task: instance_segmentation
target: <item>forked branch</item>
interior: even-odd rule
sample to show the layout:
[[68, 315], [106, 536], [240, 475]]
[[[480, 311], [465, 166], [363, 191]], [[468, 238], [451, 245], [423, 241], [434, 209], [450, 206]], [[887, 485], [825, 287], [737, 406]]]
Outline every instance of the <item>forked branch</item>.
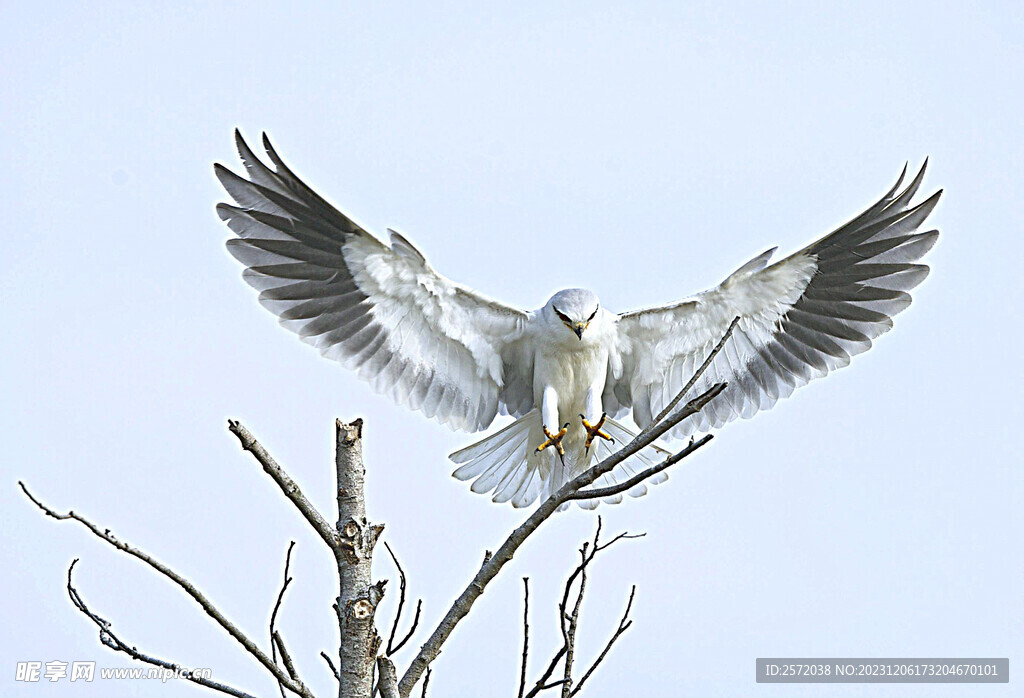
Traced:
[[[593, 674], [599, 664], [606, 658], [615, 642], [632, 624], [628, 619], [635, 593], [635, 585], [631, 590], [625, 613], [616, 630], [600, 654], [585, 672], [578, 684], [574, 685], [573, 672], [581, 606], [586, 590], [588, 567], [597, 554], [620, 540], [638, 538], [645, 534], [621, 533], [606, 543], [600, 543], [601, 519], [599, 516], [593, 541], [584, 543], [579, 551], [581, 561], [566, 580], [562, 597], [558, 605], [559, 624], [563, 640], [544, 671], [531, 688], [522, 698], [532, 698], [549, 689], [560, 687], [563, 698], [568, 698], [577, 694], [586, 680]], [[525, 670], [528, 652], [525, 641], [520, 686], [521, 696], [525, 683]], [[528, 629], [528, 595], [524, 595], [524, 636]], [[551, 677], [560, 662], [562, 663], [562, 679], [551, 682]], [[576, 593], [570, 613], [570, 598], [575, 585]]]
[[385, 654], [390, 657], [399, 651], [411, 638], [418, 626], [422, 609], [422, 599], [418, 600], [412, 624], [403, 638], [395, 646], [394, 641], [403, 610], [406, 598], [407, 580], [403, 569], [389, 544], [385, 540], [384, 545], [392, 559], [400, 576], [399, 597], [397, 608], [388, 640]]
[[73, 584], [72, 578], [74, 569], [79, 560], [76, 557], [68, 568], [66, 588], [74, 606], [99, 628], [100, 642], [114, 651], [126, 654], [135, 660], [173, 672], [176, 676], [213, 690], [239, 698], [256, 698], [250, 694], [222, 683], [207, 678], [176, 663], [169, 662], [140, 652], [137, 648], [122, 641], [112, 628], [112, 624], [90, 610]]
[[[283, 582], [270, 618], [269, 625], [269, 632], [272, 654], [272, 658], [276, 664], [278, 657], [278, 645], [280, 645], [282, 657], [287, 656], [287, 650], [284, 648], [283, 641], [278, 634], [276, 628], [276, 621], [278, 613], [282, 604], [285, 593], [293, 578], [289, 575], [291, 555], [296, 541], [290, 541], [287, 551], [283, 577]], [[279, 688], [282, 698], [285, 698], [285, 686], [279, 682]], [[289, 670], [290, 675], [295, 676], [293, 671]], [[286, 662], [286, 670], [288, 665]]]
[[291, 501], [317, 533], [333, 551], [341, 542], [335, 530], [304, 495], [296, 483], [246, 428], [238, 420], [228, 420], [229, 429], [239, 440], [243, 449], [251, 453], [262, 466], [264, 470], [278, 485], [287, 498]]
[[96, 536], [119, 550], [143, 562], [173, 582], [195, 600], [211, 618], [239, 643], [282, 684], [291, 691], [305, 698], [314, 698], [308, 688], [300, 681], [294, 679], [284, 671], [218, 609], [189, 581], [146, 553], [119, 540], [107, 529], [101, 529], [90, 521], [72, 511], [65, 514], [59, 514], [45, 505], [33, 496], [20, 480], [19, 485], [27, 497], [49, 517], [59, 520], [73, 520], [80, 523]]

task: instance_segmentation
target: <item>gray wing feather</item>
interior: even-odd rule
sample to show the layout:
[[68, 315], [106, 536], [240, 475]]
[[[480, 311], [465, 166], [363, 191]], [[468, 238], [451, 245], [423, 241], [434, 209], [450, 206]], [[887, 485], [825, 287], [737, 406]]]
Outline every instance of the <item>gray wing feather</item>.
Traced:
[[663, 307], [636, 311], [620, 316], [618, 325], [624, 368], [621, 379], [609, 380], [604, 399], [610, 412], [632, 407], [636, 423], [645, 427], [677, 393], [736, 316], [741, 318], [734, 335], [693, 390], [694, 394], [721, 380], [729, 381], [729, 387], [701, 413], [685, 420], [672, 433], [678, 437], [715, 428], [737, 417], [747, 418], [770, 407], [809, 381], [849, 364], [852, 357], [869, 349], [876, 338], [893, 327], [892, 318], [911, 304], [910, 290], [923, 281], [930, 269], [917, 263], [937, 241], [938, 231], [917, 232], [939, 201], [941, 190], [915, 206], [910, 203], [921, 185], [928, 161], [901, 192], [906, 167], [895, 185], [879, 201], [840, 228], [780, 262], [766, 267], [770, 251], [749, 261], [716, 288], [692, 298]]
[[248, 180], [217, 164], [214, 173], [236, 204], [220, 203], [216, 212], [237, 236], [227, 242], [228, 251], [246, 267], [242, 278], [259, 292], [259, 303], [279, 317], [281, 324], [328, 357], [354, 370], [375, 389], [456, 429], [476, 431], [487, 427], [499, 410], [518, 415], [527, 411], [524, 386], [532, 384], [532, 366], [522, 365], [521, 337], [527, 314], [482, 296], [437, 274], [419, 251], [403, 236], [391, 230], [391, 247], [379, 241], [313, 191], [286, 166], [264, 134], [263, 144], [274, 169], [261, 162], [236, 130], [236, 143]]

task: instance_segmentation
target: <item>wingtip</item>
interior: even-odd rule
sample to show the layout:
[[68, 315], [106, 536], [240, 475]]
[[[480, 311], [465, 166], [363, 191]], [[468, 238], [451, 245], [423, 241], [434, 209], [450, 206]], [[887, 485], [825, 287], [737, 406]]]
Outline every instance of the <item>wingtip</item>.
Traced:
[[238, 208], [223, 202], [216, 204], [215, 209], [220, 219], [226, 222], [230, 220], [238, 214]]
[[897, 193], [902, 185], [907, 173], [909, 165], [909, 161], [906, 161], [896, 181], [877, 204], [878, 205], [888, 205], [893, 200], [899, 197]]
[[247, 168], [256, 164], [259, 160], [248, 145], [239, 128], [236, 127], [234, 132], [236, 149], [240, 159]]

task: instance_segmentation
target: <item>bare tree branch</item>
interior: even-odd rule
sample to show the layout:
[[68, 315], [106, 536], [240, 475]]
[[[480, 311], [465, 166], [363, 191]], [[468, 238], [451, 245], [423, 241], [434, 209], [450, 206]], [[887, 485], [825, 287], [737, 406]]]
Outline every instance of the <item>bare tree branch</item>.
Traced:
[[[290, 562], [291, 556], [295, 541], [290, 541], [287, 552], [283, 576], [283, 583], [278, 595], [275, 605], [272, 612], [269, 624], [269, 634], [272, 653], [272, 659], [277, 662], [278, 656], [277, 643], [275, 642], [276, 628], [276, 619], [286, 591], [292, 579], [289, 575]], [[284, 685], [278, 682], [279, 688], [282, 698], [285, 698], [285, 690]]]
[[[594, 551], [588, 559], [587, 554], [588, 543], [584, 543], [580, 551], [581, 561], [579, 568], [579, 588], [571, 615], [566, 615], [564, 601], [559, 607], [560, 619], [566, 652], [563, 667], [563, 682], [561, 688], [562, 698], [568, 698], [571, 692], [572, 684], [572, 672], [575, 653], [575, 642], [579, 619], [579, 614], [585, 592], [587, 578], [586, 569], [589, 562], [596, 555], [600, 530], [600, 518], [599, 516], [597, 534], [595, 534]], [[569, 589], [569, 584], [566, 584], [566, 593]]]
[[556, 681], [551, 682], [538, 686], [537, 688], [538, 692], [559, 687], [565, 684], [569, 680], [564, 678]]
[[566, 653], [566, 645], [563, 643], [553, 657], [545, 671], [535, 684], [534, 688], [523, 698], [532, 698], [542, 691], [561, 685], [562, 680], [550, 683], [546, 683], [554, 671], [558, 663]]
[[175, 674], [192, 682], [213, 690], [240, 698], [256, 698], [250, 694], [227, 685], [202, 677], [176, 663], [168, 662], [139, 652], [137, 648], [122, 641], [113, 630], [111, 623], [93, 613], [88, 607], [72, 582], [73, 571], [79, 560], [75, 558], [69, 566], [67, 576], [67, 591], [76, 608], [98, 626], [101, 643], [116, 652], [125, 653], [135, 660], [175, 672]]
[[19, 485], [28, 498], [50, 517], [59, 520], [76, 520], [98, 537], [119, 550], [144, 562], [152, 568], [172, 581], [194, 599], [203, 609], [214, 620], [237, 641], [272, 674], [290, 690], [306, 698], [314, 698], [307, 687], [289, 676], [249, 638], [243, 633], [229, 620], [188, 580], [144, 552], [118, 540], [108, 529], [103, 530], [83, 517], [71, 511], [66, 514], [59, 514], [44, 505], [31, 494], [23, 482], [19, 481]]
[[432, 670], [428, 667], [426, 670], [423, 683], [422, 685], [421, 698], [426, 698], [427, 694], [428, 685], [432, 674]]
[[262, 466], [264, 470], [278, 485], [287, 498], [292, 502], [313, 528], [332, 550], [339, 544], [338, 536], [334, 529], [305, 496], [294, 481], [245, 427], [238, 420], [228, 420], [229, 429], [239, 440], [243, 449], [250, 452]]
[[395, 616], [387, 644], [386, 655], [391, 656], [398, 652], [411, 638], [418, 626], [422, 608], [422, 600], [418, 600], [412, 625], [404, 637], [397, 645], [393, 646], [394, 640], [402, 613], [406, 597], [407, 580], [403, 569], [394, 553], [385, 540], [384, 545], [391, 557], [400, 575], [399, 599]]
[[654, 475], [663, 471], [674, 465], [694, 451], [703, 446], [713, 438], [713, 434], [707, 434], [698, 441], [691, 440], [685, 448], [669, 457], [660, 464], [653, 466], [622, 482], [602, 488], [581, 490], [568, 496], [566, 500], [580, 500], [601, 498], [625, 492]]
[[330, 656], [325, 653], [327, 652], [321, 651], [320, 655], [325, 661], [336, 679], [340, 682], [340, 676], [338, 671], [330, 657]]
[[[612, 546], [618, 541], [643, 537], [644, 533], [638, 534], [620, 533], [607, 542], [602, 544], [600, 538], [602, 527], [602, 519], [599, 515], [593, 541], [584, 542], [579, 551], [580, 561], [565, 582], [562, 596], [558, 604], [559, 627], [563, 638], [562, 644], [553, 656], [544, 672], [524, 698], [533, 698], [543, 691], [561, 686], [563, 695], [574, 695], [580, 686], [572, 687], [572, 672], [580, 609], [585, 591], [588, 566], [598, 553]], [[600, 658], [586, 673], [583, 680], [593, 672], [596, 666], [610, 650], [611, 645], [624, 630], [623, 628], [608, 645]], [[563, 660], [563, 678], [557, 681], [548, 681], [559, 662]], [[570, 596], [577, 578], [580, 582], [571, 614], [568, 611]], [[632, 604], [632, 592], [627, 613]]]
[[524, 589], [524, 604], [523, 623], [524, 633], [521, 670], [518, 698], [523, 698], [525, 689], [529, 642], [529, 577], [523, 577]]
[[280, 633], [275, 631], [272, 640], [280, 654], [282, 662], [289, 674], [292, 678], [298, 680], [298, 676], [291, 657], [285, 645]]
[[[568, 482], [539, 506], [520, 526], [511, 533], [492, 556], [486, 557], [482, 566], [439, 623], [403, 676], [399, 685], [401, 698], [407, 698], [427, 667], [436, 657], [456, 626], [468, 613], [487, 585], [511, 559], [520, 546], [572, 495], [593, 482], [639, 451], [648, 446], [688, 417], [696, 413], [725, 389], [727, 383], [718, 383], [691, 400], [673, 415], [669, 413], [707, 369], [730, 335], [738, 322], [738, 318], [733, 321], [721, 340], [693, 376], [661, 415], [631, 441], [616, 452]], [[685, 455], [700, 447], [694, 444], [695, 448]]]
[[646, 533], [630, 534], [627, 531], [619, 534], [605, 544], [599, 545], [595, 543], [594, 550], [594, 554], [610, 547], [619, 540], [625, 540], [636, 539], [646, 537]]
[[597, 667], [605, 658], [611, 649], [616, 640], [632, 625], [632, 621], [628, 619], [631, 609], [636, 589], [635, 585], [632, 585], [626, 609], [616, 631], [610, 639], [603, 650], [595, 661], [585, 673], [576, 686], [571, 692], [569, 696], [574, 696], [580, 691], [587, 680], [593, 673]]
[[382, 655], [377, 658], [378, 673], [380, 677], [378, 684], [380, 692], [383, 698], [398, 698], [398, 692], [397, 675], [395, 667], [391, 660], [386, 656]]

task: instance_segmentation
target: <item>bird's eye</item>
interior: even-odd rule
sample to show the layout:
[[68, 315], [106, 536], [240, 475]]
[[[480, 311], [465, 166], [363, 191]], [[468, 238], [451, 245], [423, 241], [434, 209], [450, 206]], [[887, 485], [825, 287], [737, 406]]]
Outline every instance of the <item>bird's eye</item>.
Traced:
[[563, 322], [568, 323], [570, 322], [569, 318], [561, 312], [556, 308], [552, 308], [556, 314]]
[[589, 322], [593, 320], [597, 313], [599, 308], [599, 306], [598, 306], [588, 319], [587, 322]]

